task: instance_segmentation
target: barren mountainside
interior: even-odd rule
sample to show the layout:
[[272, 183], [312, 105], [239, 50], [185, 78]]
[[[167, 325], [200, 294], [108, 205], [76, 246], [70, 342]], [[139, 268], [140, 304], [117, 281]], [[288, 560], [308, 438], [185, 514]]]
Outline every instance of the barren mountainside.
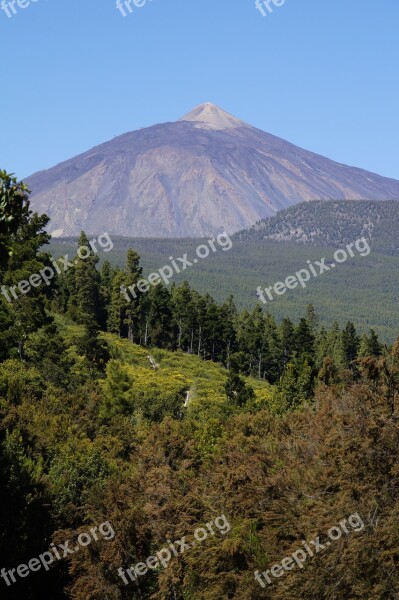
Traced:
[[399, 182], [359, 169], [340, 164], [303, 149], [251, 126], [207, 102], [175, 122], [160, 124], [122, 135], [52, 168], [32, 175], [27, 182], [32, 191], [32, 208], [47, 213], [51, 219], [49, 230], [55, 236], [77, 235], [83, 229], [90, 234], [106, 231], [115, 235], [143, 237], [199, 237], [225, 229], [231, 233], [250, 227], [258, 220], [273, 215], [278, 211], [304, 201], [338, 199], [399, 200]]

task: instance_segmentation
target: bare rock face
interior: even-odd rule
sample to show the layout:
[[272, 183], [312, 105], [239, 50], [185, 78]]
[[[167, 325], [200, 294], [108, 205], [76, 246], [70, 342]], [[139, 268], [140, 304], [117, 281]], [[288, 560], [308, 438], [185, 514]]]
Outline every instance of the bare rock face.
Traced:
[[338, 199], [399, 200], [399, 181], [382, 177], [360, 169], [346, 166], [304, 150], [247, 124], [210, 103], [198, 107], [177, 122], [161, 124], [122, 135], [52, 168], [32, 175], [26, 181], [32, 191], [31, 201], [33, 210], [48, 214], [51, 219], [49, 230], [54, 236], [78, 235], [83, 228], [89, 235], [105, 231], [111, 234], [133, 237], [199, 237], [226, 230], [230, 233], [249, 227], [258, 220], [274, 214], [279, 210], [303, 201]]

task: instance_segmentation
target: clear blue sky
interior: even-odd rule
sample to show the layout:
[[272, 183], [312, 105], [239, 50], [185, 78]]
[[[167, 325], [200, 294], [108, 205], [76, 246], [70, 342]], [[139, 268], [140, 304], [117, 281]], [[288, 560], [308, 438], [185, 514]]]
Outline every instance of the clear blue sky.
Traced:
[[209, 101], [262, 129], [335, 160], [398, 178], [399, 108], [399, 0], [288, 0], [265, 18], [256, 10], [254, 0], [149, 0], [146, 5], [123, 18], [112, 0], [38, 0], [9, 18], [0, 10], [1, 90], [0, 167], [14, 172], [21, 178], [71, 157], [119, 134], [156, 123], [175, 120], [202, 102]]

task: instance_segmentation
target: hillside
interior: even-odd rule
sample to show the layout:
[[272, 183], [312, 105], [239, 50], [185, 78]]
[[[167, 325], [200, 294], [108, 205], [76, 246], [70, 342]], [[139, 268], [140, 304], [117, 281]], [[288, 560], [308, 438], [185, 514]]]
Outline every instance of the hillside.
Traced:
[[[7, 299], [7, 290], [20, 289], [17, 282], [33, 273], [49, 274], [50, 256], [41, 250], [49, 237], [44, 231], [48, 219], [30, 213], [26, 190], [21, 183], [0, 171], [3, 180], [0, 321], [0, 580], [2, 600], [261, 600], [328, 599], [332, 588], [337, 599], [394, 600], [398, 579], [391, 567], [397, 563], [399, 538], [397, 449], [399, 445], [399, 340], [387, 348], [372, 329], [363, 335], [351, 319], [356, 319], [356, 294], [340, 289], [347, 310], [345, 326], [323, 327], [312, 304], [295, 323], [286, 318], [280, 324], [255, 303], [250, 311], [238, 311], [231, 297], [222, 304], [186, 285], [155, 286], [139, 296], [127, 297], [120, 290], [121, 283], [138, 286], [143, 273], [138, 254], [126, 248], [124, 266], [115, 268], [104, 261], [99, 270], [98, 255], [82, 232], [77, 244], [89, 252], [71, 257], [70, 267], [26, 291], [21, 298]], [[237, 267], [239, 255], [249, 260], [247, 242], [238, 243], [229, 252], [212, 255], [216, 278], [219, 257], [229, 257], [231, 273]], [[366, 282], [369, 255], [350, 261], [350, 276], [360, 268]], [[292, 249], [318, 253], [322, 248], [291, 244]], [[393, 265], [398, 259], [376, 253], [373, 258]], [[285, 244], [264, 241], [277, 255]], [[317, 542], [324, 556], [304, 550]]]
[[[366, 332], [373, 326], [385, 342], [392, 342], [398, 333], [397, 310], [397, 291], [399, 287], [399, 256], [389, 256], [378, 251], [371, 244], [371, 252], [367, 259], [357, 256], [340, 265], [338, 269], [312, 281], [306, 289], [294, 290], [270, 303], [265, 308], [279, 320], [287, 316], [296, 321], [305, 311], [308, 303], [313, 303], [324, 325], [330, 327], [335, 320], [343, 326], [348, 319], [348, 305], [351, 305], [351, 315], [360, 330]], [[233, 239], [233, 248], [227, 252], [217, 252], [180, 274], [175, 274], [171, 281], [178, 283], [186, 280], [197, 290], [210, 293], [218, 302], [223, 302], [232, 294], [238, 307], [251, 310], [257, 302], [256, 289], [258, 285], [271, 285], [304, 267], [307, 260], [317, 261], [324, 256], [331, 257], [335, 248], [327, 247], [260, 239], [249, 241], [238, 239]], [[195, 255], [195, 248], [204, 240], [169, 240], [114, 238], [114, 250], [107, 255], [100, 255], [101, 260], [108, 259], [115, 265], [124, 266], [127, 249], [131, 246], [140, 254], [145, 276], [166, 264], [165, 256], [182, 256], [187, 252], [189, 257]], [[59, 240], [52, 239], [49, 249], [54, 256], [75, 255], [77, 247], [77, 239]]]
[[256, 221], [302, 201], [341, 199], [399, 200], [399, 181], [341, 164], [303, 149], [250, 125], [207, 102], [175, 122], [164, 123], [124, 134], [51, 168], [28, 177], [26, 182], [32, 191], [32, 207], [40, 213], [46, 213], [51, 219], [49, 230], [55, 236], [78, 235], [82, 229], [91, 235], [107, 230], [108, 234], [133, 237], [198, 237], [225, 230], [231, 233], [252, 226]]
[[395, 255], [399, 254], [399, 203], [390, 201], [382, 202], [365, 201], [327, 202], [315, 201], [311, 203], [302, 203], [279, 212], [276, 216], [259, 221], [251, 228], [236, 234], [235, 239], [256, 242], [263, 240], [274, 240], [280, 242], [293, 242], [310, 246], [326, 246], [338, 248], [350, 243], [363, 236], [370, 240], [374, 250], [384, 254]]
[[[181, 352], [172, 352], [157, 348], [147, 349], [131, 343], [127, 340], [118, 338], [111, 334], [107, 334], [103, 337], [110, 345], [114, 359], [118, 361], [121, 366], [121, 376], [126, 377], [130, 383], [132, 400], [140, 398], [144, 405], [149, 404], [156, 398], [162, 398], [162, 403], [167, 403], [170, 398], [177, 398], [180, 394], [186, 401], [186, 395], [189, 391], [188, 409], [205, 410], [209, 404], [223, 406], [226, 397], [225, 388], [228, 372], [225, 368], [215, 362], [204, 361], [197, 356]], [[274, 388], [266, 382], [250, 377], [245, 377], [245, 382], [254, 389], [256, 396], [255, 404], [259, 406], [266, 406], [271, 399]], [[158, 366], [155, 370], [151, 365], [148, 355], [152, 358]], [[183, 403], [181, 407], [183, 413]]]
[[[138, 579], [141, 600], [173, 600], [182, 600], [328, 598], [319, 590], [329, 590], [333, 584], [338, 598], [392, 600], [395, 596], [386, 592], [386, 571], [398, 558], [397, 448], [399, 441], [398, 419], [389, 410], [391, 396], [378, 369], [371, 378], [348, 382], [348, 371], [339, 386], [322, 384], [312, 401], [278, 416], [267, 410], [230, 410], [209, 402], [204, 411], [190, 410], [185, 414], [151, 419], [138, 410], [110, 413], [123, 401], [122, 380], [117, 381], [106, 419], [101, 411], [106, 396], [107, 380], [78, 373], [79, 359], [75, 365], [74, 386], [69, 389], [41, 377], [48, 367], [55, 368], [64, 352], [49, 362], [49, 348], [44, 345], [36, 364], [7, 360], [0, 364], [0, 471], [2, 482], [1, 540], [13, 540], [13, 547], [0, 546], [1, 564], [10, 569], [50, 549], [71, 548], [71, 555], [52, 562], [50, 571], [43, 568], [8, 589], [2, 581], [4, 600], [113, 598], [123, 600], [134, 599]], [[265, 571], [316, 539], [322, 544], [319, 556], [300, 554], [301, 560], [282, 580], [274, 580], [267, 597], [254, 574]], [[188, 542], [184, 554], [160, 553], [178, 540]], [[163, 568], [146, 568], [153, 556], [166, 558]], [[144, 363], [140, 366], [124, 363], [139, 380]], [[156, 395], [147, 395], [144, 404], [150, 414]], [[394, 351], [385, 363], [397, 369], [398, 357]], [[171, 404], [167, 393], [158, 400], [166, 410]], [[127, 575], [129, 567], [141, 576], [132, 582]], [[179, 363], [179, 357], [163, 354], [164, 361]], [[200, 535], [210, 523], [215, 525], [212, 534]], [[141, 359], [133, 347], [131, 357], [139, 363]], [[395, 570], [391, 582], [393, 587], [398, 580]], [[283, 393], [290, 399], [290, 386]], [[368, 569], [355, 568], [366, 563]]]

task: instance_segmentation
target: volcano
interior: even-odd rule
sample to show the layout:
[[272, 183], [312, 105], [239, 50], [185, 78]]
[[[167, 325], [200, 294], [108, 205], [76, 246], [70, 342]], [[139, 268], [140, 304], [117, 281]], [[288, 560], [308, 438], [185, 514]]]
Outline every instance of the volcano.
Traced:
[[303, 149], [252, 126], [209, 102], [199, 106], [177, 121], [160, 124], [124, 134], [49, 169], [30, 176], [26, 181], [32, 192], [31, 203], [33, 209], [50, 217], [49, 231], [55, 236], [77, 236], [83, 229], [90, 235], [106, 231], [110, 234], [132, 237], [197, 237], [214, 234], [224, 230], [230, 233], [249, 227], [259, 220], [299, 202], [317, 200], [399, 200], [399, 181], [338, 163]]

